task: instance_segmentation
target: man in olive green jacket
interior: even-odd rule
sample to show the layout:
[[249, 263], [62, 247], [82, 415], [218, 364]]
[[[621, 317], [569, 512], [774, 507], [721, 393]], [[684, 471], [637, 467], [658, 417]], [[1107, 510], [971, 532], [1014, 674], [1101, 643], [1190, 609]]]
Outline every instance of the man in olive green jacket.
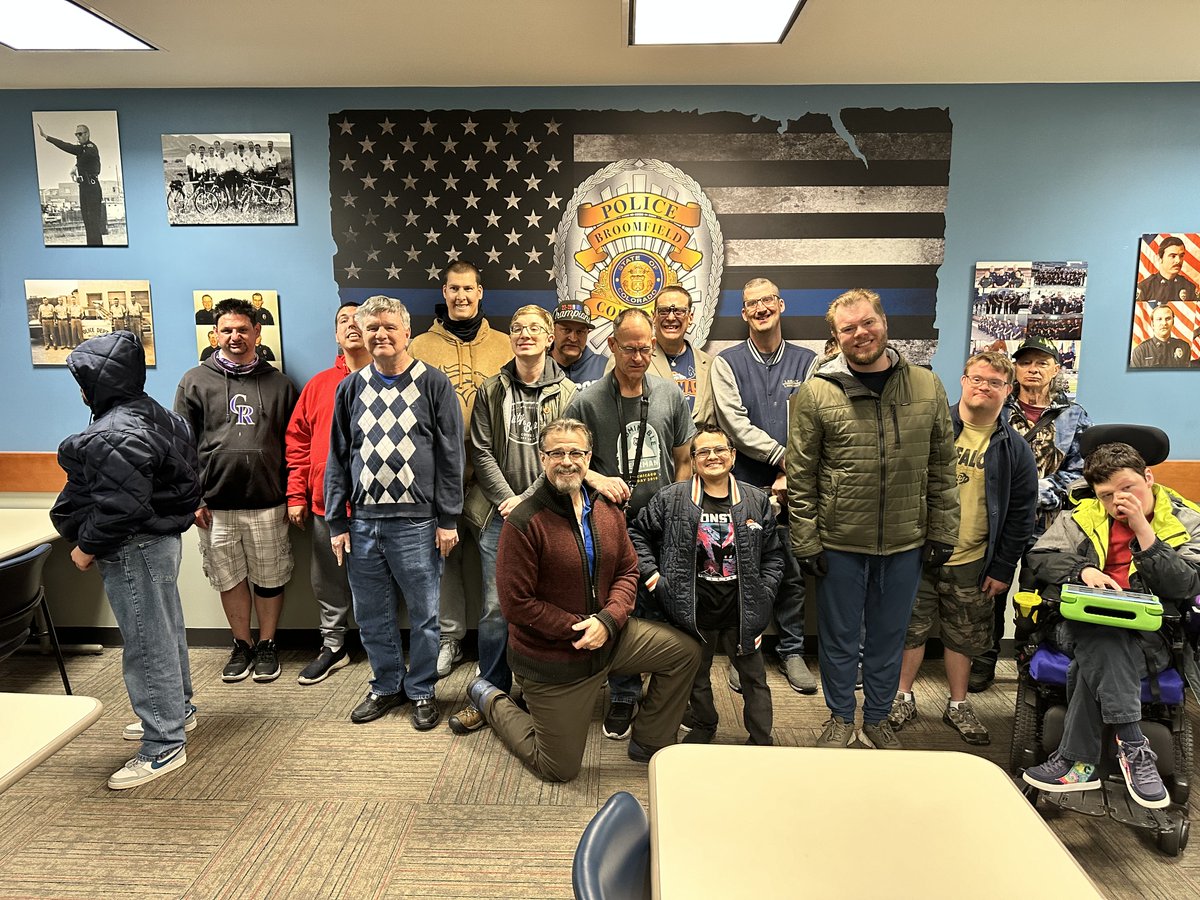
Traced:
[[898, 684], [903, 646], [922, 567], [941, 567], [950, 556], [957, 537], [959, 513], [953, 428], [944, 386], [933, 372], [909, 364], [899, 352], [887, 345], [887, 320], [877, 294], [858, 288], [835, 298], [825, 317], [841, 352], [821, 364], [791, 399], [787, 469], [792, 548], [802, 568], [817, 578], [819, 657], [824, 693], [831, 714], [817, 746], [848, 746], [854, 738], [855, 684], [861, 631], [864, 701], [862, 742], [885, 750], [900, 746], [886, 718]]

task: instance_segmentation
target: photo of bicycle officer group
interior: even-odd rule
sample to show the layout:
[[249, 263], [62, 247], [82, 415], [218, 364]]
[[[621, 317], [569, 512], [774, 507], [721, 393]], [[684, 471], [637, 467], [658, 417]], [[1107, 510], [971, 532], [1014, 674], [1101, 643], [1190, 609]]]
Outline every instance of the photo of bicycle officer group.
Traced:
[[295, 211], [291, 135], [287, 133], [259, 133], [255, 134], [165, 134], [161, 135], [165, 194], [168, 222], [172, 225], [237, 224], [295, 224]]

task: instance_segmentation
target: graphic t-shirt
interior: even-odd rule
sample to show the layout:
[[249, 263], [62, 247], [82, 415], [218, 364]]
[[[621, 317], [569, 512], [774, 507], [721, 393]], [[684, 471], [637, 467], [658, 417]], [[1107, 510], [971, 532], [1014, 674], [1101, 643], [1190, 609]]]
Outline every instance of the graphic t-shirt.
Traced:
[[957, 478], [961, 511], [959, 532], [954, 552], [947, 565], [959, 565], [979, 560], [985, 556], [988, 536], [988, 520], [985, 487], [985, 455], [991, 436], [995, 429], [995, 425], [977, 426], [964, 423], [961, 432], [955, 443], [957, 458]]
[[738, 565], [733, 517], [729, 497], [716, 498], [705, 492], [701, 506], [702, 512], [696, 543], [696, 618], [698, 627], [704, 629], [736, 628], [739, 622], [738, 609]]
[[679, 387], [688, 405], [689, 412], [694, 410], [697, 388], [697, 376], [694, 351], [690, 345], [685, 343], [683, 352], [679, 355], [674, 357], [663, 352], [671, 371], [675, 382]]

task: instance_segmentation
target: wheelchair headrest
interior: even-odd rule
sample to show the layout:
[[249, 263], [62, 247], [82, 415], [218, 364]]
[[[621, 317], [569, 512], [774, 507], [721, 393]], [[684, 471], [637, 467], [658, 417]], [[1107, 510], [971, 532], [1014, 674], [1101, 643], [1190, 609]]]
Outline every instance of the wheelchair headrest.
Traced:
[[1166, 460], [1169, 456], [1170, 446], [1169, 438], [1165, 432], [1157, 427], [1132, 424], [1105, 424], [1093, 426], [1083, 431], [1080, 437], [1080, 451], [1082, 456], [1086, 457], [1102, 444], [1121, 442], [1132, 446], [1143, 458], [1148, 466], [1154, 466]]

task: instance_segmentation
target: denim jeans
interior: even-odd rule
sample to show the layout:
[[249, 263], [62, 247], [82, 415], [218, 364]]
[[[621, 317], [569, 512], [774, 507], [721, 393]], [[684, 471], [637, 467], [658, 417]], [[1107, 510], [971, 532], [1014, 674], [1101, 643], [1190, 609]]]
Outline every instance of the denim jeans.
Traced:
[[144, 731], [139, 756], [151, 759], [185, 744], [184, 720], [193, 708], [190, 670], [183, 615], [177, 583], [182, 544], [180, 535], [132, 535], [109, 556], [96, 559], [106, 592], [124, 642], [122, 662], [124, 679], [134, 712], [142, 722]]
[[[351, 519], [350, 526], [351, 551], [348, 560], [348, 572], [353, 598], [354, 614], [374, 676], [369, 686], [372, 692], [387, 696], [405, 690], [412, 701], [433, 698], [439, 640], [439, 593], [443, 562], [435, 543], [436, 519], [387, 518]], [[403, 594], [411, 625], [409, 669], [405, 668], [398, 615], [399, 599], [397, 586]]]
[[778, 536], [784, 551], [784, 571], [776, 599], [774, 610], [779, 636], [776, 652], [781, 661], [796, 656], [802, 656], [804, 651], [805, 623], [805, 579], [792, 550], [790, 536], [785, 520], [781, 518], [777, 523]]
[[506, 657], [508, 626], [500, 607], [496, 582], [496, 561], [500, 536], [504, 519], [497, 511], [487, 526], [480, 534], [479, 543], [482, 573], [482, 606], [478, 625], [479, 635], [479, 666], [480, 676], [506, 693], [510, 693], [512, 688], [512, 674], [508, 666]]
[[861, 638], [864, 689], [863, 722], [875, 724], [887, 718], [898, 687], [904, 642], [922, 570], [920, 548], [885, 556], [825, 550], [829, 574], [817, 580], [819, 659], [824, 694], [831, 713], [852, 723], [856, 709], [855, 684]]

